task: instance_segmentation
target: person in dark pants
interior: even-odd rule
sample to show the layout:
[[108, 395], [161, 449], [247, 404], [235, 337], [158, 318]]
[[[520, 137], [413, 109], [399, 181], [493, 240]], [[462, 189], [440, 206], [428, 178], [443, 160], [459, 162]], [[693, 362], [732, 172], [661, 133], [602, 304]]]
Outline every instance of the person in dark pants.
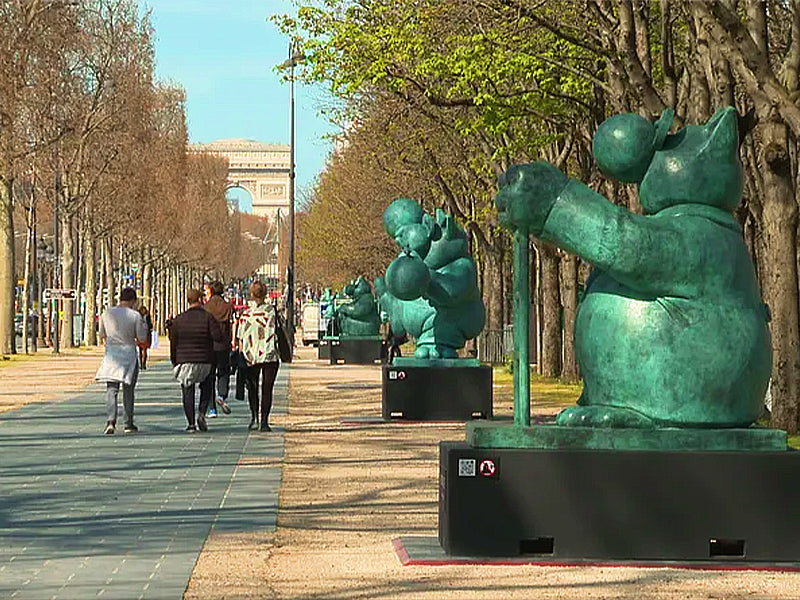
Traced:
[[236, 374], [235, 398], [242, 401], [245, 399], [246, 382], [248, 370], [248, 366], [241, 351], [235, 350], [231, 356], [231, 372]]
[[[265, 302], [267, 288], [262, 282], [256, 282], [251, 285], [250, 294], [254, 304], [243, 312], [236, 325], [235, 342], [248, 365], [246, 383], [251, 414], [249, 429], [257, 428], [261, 431], [271, 432], [269, 420], [273, 397], [273, 388], [279, 366], [279, 359], [276, 341], [276, 312], [273, 306]], [[259, 378], [260, 380], [260, 407], [259, 404]]]
[[388, 347], [388, 354], [387, 358], [390, 365], [395, 357], [402, 357], [401, 346], [408, 341], [408, 336], [404, 331], [402, 335], [397, 335], [393, 330], [389, 322], [386, 339], [386, 343]]
[[[213, 366], [215, 362], [214, 343], [224, 343], [224, 335], [218, 321], [209, 313], [204, 310], [201, 304], [202, 292], [191, 288], [187, 293], [188, 309], [174, 318], [169, 329], [170, 347], [170, 357], [173, 367], [173, 371], [182, 388], [183, 405], [188, 424], [187, 431], [192, 432], [197, 430], [208, 431], [205, 416], [208, 407], [213, 398], [214, 376]], [[195, 384], [199, 384], [200, 394], [197, 418], [195, 419]]]
[[139, 366], [141, 370], [146, 370], [147, 366], [148, 350], [150, 347], [153, 328], [153, 324], [150, 313], [145, 304], [140, 304], [138, 307], [138, 312], [142, 315], [147, 327], [147, 339], [137, 342], [139, 354]]
[[[224, 287], [220, 281], [214, 281], [210, 286], [211, 296], [204, 306], [204, 309], [215, 317], [219, 323], [226, 340], [223, 344], [214, 343], [214, 350], [216, 357], [214, 372], [216, 383], [216, 390], [215, 401], [224, 414], [230, 414], [231, 410], [227, 402], [229, 392], [230, 372], [230, 358], [232, 335], [232, 327], [233, 305], [223, 298]], [[208, 416], [217, 416], [213, 403]]]

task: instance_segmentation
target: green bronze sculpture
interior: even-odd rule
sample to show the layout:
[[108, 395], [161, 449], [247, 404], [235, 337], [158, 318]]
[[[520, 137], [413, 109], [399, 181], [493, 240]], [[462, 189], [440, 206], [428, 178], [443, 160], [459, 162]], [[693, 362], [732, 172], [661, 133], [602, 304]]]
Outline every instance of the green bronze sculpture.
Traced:
[[482, 330], [485, 323], [485, 310], [477, 283], [477, 269], [474, 261], [469, 254], [466, 234], [450, 215], [437, 208], [435, 216], [427, 215], [415, 200], [400, 198], [392, 202], [384, 213], [384, 226], [387, 233], [401, 246], [402, 252], [389, 266], [384, 277], [375, 279], [375, 288], [382, 310], [386, 312], [395, 335], [406, 333], [416, 339], [415, 359], [443, 359], [456, 358], [458, 349]]
[[[645, 215], [632, 214], [545, 162], [514, 166], [503, 175], [496, 201], [502, 220], [516, 230], [526, 247], [528, 234], [578, 255], [594, 266], [575, 325], [576, 353], [585, 385], [577, 405], [562, 412], [556, 420], [560, 426], [642, 428], [737, 428], [750, 426], [761, 412], [771, 369], [771, 349], [767, 308], [762, 302], [752, 262], [733, 213], [742, 195], [742, 169], [738, 155], [737, 115], [733, 107], [718, 111], [704, 126], [688, 126], [669, 136], [673, 113], [667, 109], [654, 124], [635, 114], [614, 115], [599, 126], [593, 140], [593, 153], [604, 174], [619, 181], [639, 183], [639, 196]], [[519, 292], [526, 279], [515, 283]], [[516, 267], [528, 262], [523, 255]]]
[[377, 305], [369, 284], [362, 276], [344, 287], [344, 294], [352, 300], [338, 307], [335, 312], [339, 332], [339, 336], [377, 336], [379, 331], [380, 321]]

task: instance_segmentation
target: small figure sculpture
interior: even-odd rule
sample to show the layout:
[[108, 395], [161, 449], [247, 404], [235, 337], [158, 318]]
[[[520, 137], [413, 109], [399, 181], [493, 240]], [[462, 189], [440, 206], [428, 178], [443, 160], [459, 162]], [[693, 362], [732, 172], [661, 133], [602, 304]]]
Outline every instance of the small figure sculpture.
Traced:
[[477, 271], [475, 263], [468, 251], [466, 234], [450, 215], [439, 209], [435, 213], [435, 218], [425, 213], [417, 201], [401, 198], [393, 201], [384, 213], [384, 226], [387, 233], [402, 247], [402, 253], [388, 267], [384, 278], [375, 279], [375, 288], [381, 307], [388, 315], [394, 334], [400, 336], [406, 333], [416, 339], [415, 359], [456, 358], [458, 349], [482, 330], [485, 323], [485, 310], [477, 283]]
[[355, 281], [344, 287], [345, 296], [350, 297], [352, 301], [338, 307], [335, 312], [339, 331], [341, 336], [374, 336], [379, 334], [380, 320], [376, 302], [369, 284], [362, 276]]
[[639, 184], [639, 196], [645, 215], [637, 215], [611, 203], [579, 181], [572, 180], [546, 162], [514, 166], [503, 175], [496, 201], [502, 219], [511, 226], [580, 256], [594, 266], [575, 325], [576, 353], [584, 379], [584, 390], [577, 404], [558, 415], [557, 424], [565, 426], [626, 427], [748, 427], [760, 414], [771, 368], [771, 349], [766, 306], [762, 303], [753, 265], [733, 212], [742, 195], [742, 169], [738, 155], [737, 114], [731, 107], [718, 111], [704, 126], [688, 126], [669, 136], [673, 113], [667, 109], [655, 124], [633, 113], [613, 116], [600, 125], [593, 139], [593, 152], [602, 171], [611, 178]]

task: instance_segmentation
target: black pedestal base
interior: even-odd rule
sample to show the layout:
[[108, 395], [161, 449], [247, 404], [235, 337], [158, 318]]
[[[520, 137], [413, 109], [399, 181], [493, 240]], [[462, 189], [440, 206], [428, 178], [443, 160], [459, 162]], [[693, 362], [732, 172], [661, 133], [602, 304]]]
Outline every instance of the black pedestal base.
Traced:
[[341, 337], [329, 339], [329, 358], [330, 364], [370, 364], [382, 361], [382, 344], [380, 339], [376, 338], [354, 338]]
[[439, 542], [448, 555], [485, 556], [537, 556], [555, 559], [662, 561], [800, 562], [800, 452], [663, 452], [508, 449], [476, 449], [464, 443], [441, 442], [440, 451]]
[[318, 345], [318, 359], [323, 360], [330, 360], [330, 340], [325, 338], [320, 338]]
[[385, 420], [400, 419], [420, 421], [466, 421], [476, 418], [488, 419], [492, 417], [492, 368], [486, 365], [461, 367], [403, 366], [384, 365], [382, 375], [382, 415]]

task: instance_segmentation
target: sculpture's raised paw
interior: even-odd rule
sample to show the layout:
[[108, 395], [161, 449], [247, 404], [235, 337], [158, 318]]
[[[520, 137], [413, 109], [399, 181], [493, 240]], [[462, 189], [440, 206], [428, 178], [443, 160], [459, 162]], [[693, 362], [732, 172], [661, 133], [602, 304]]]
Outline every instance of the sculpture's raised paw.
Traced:
[[637, 411], [625, 408], [598, 405], [600, 406], [574, 406], [563, 410], [556, 416], [556, 425], [568, 427], [622, 428], [650, 429], [656, 426], [652, 420]]
[[520, 228], [527, 229], [530, 234], [536, 235], [540, 234], [550, 210], [561, 192], [568, 182], [568, 178], [560, 170], [545, 162], [537, 162], [512, 166], [499, 179], [500, 189], [495, 199], [501, 222], [515, 229]]

